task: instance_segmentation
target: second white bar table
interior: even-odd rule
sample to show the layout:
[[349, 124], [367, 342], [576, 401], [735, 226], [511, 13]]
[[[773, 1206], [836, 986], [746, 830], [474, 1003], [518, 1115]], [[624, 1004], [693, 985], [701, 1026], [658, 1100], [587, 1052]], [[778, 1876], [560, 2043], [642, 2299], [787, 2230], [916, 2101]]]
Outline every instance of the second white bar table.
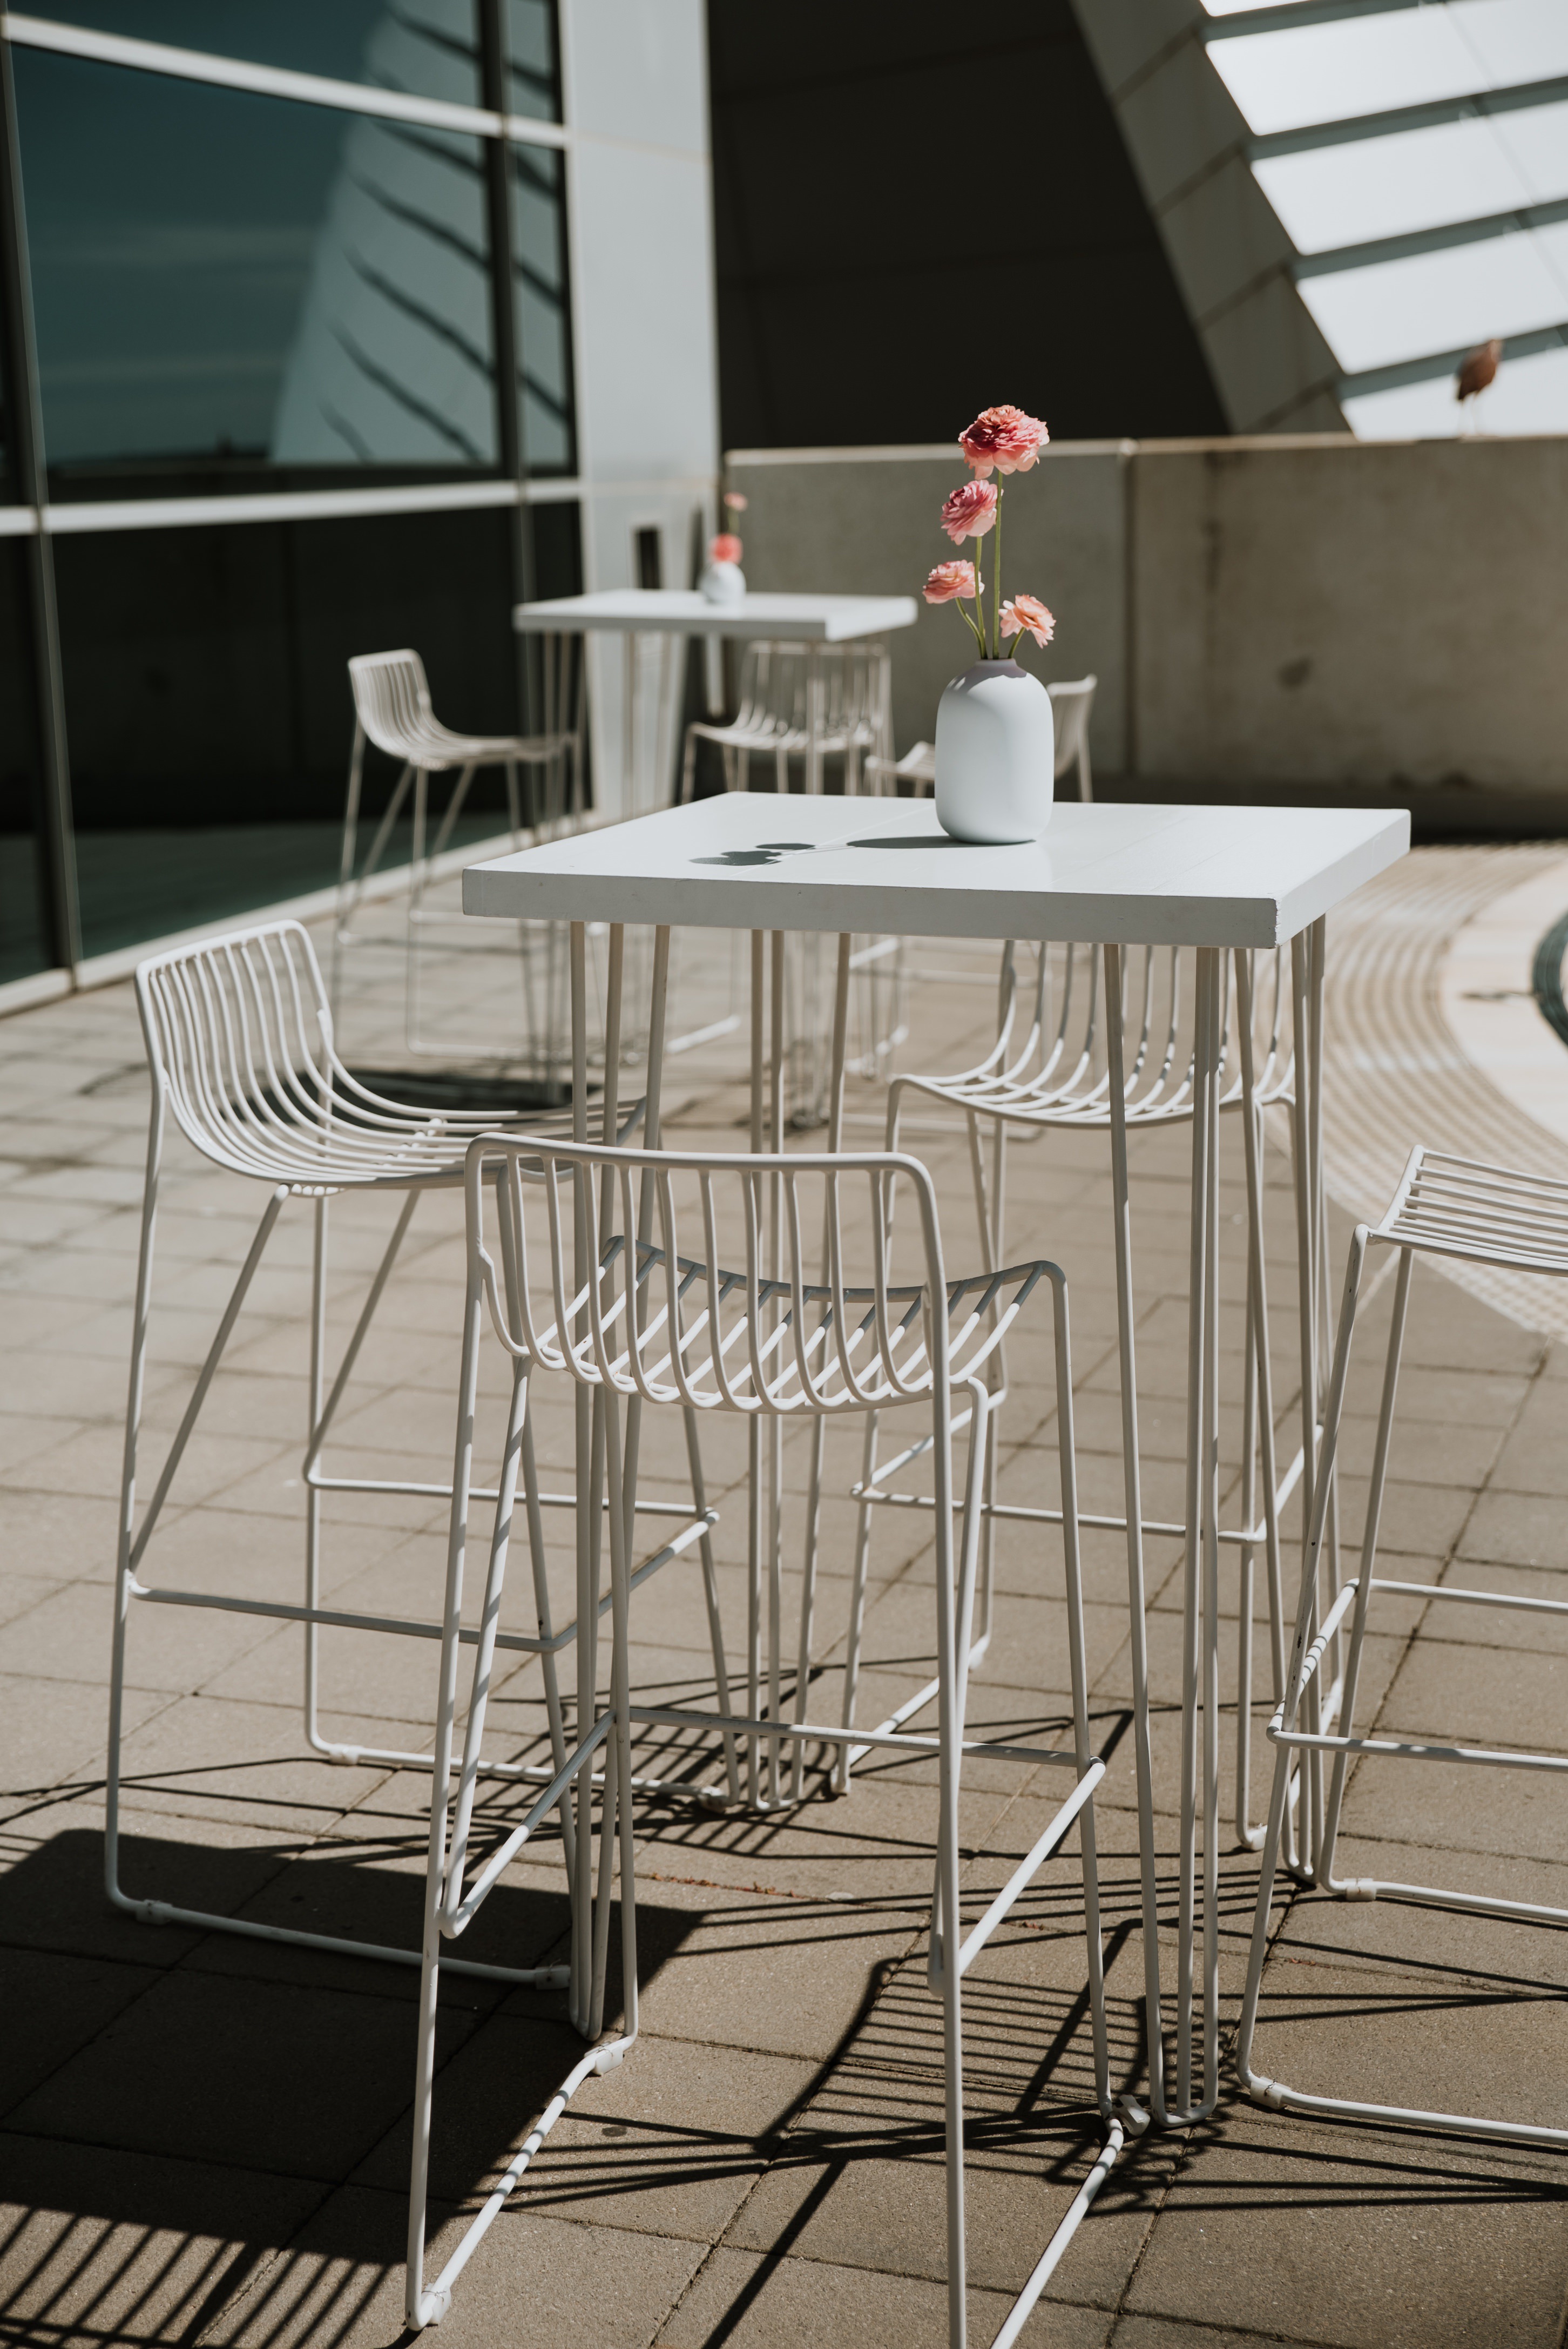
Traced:
[[[514, 606], [513, 625], [521, 634], [619, 634], [624, 647], [621, 720], [622, 772], [617, 803], [603, 811], [628, 817], [668, 805], [674, 768], [673, 720], [678, 714], [679, 650], [688, 639], [786, 640], [828, 645], [865, 639], [913, 625], [919, 607], [913, 596], [747, 593], [733, 604], [716, 605], [693, 589], [613, 589]], [[637, 644], [649, 636], [655, 644], [653, 707], [646, 724], [638, 711]], [[820, 675], [814, 665], [808, 681], [809, 694], [820, 695]], [[600, 740], [601, 775], [607, 744]]]
[[[1222, 955], [1290, 944], [1296, 1005], [1298, 1185], [1304, 1233], [1321, 1230], [1321, 1009], [1326, 914], [1408, 850], [1409, 817], [1401, 812], [1060, 804], [1039, 842], [1004, 847], [963, 846], [942, 833], [931, 804], [729, 794], [470, 867], [464, 875], [464, 911], [481, 916], [828, 933], [866, 932], [1089, 943], [1104, 949], [1106, 1002], [1120, 1002], [1123, 949], [1139, 945], [1196, 948], [1187, 1551], [1175, 2095], [1168, 2097], [1164, 2075], [1127, 1158], [1119, 1021], [1109, 1019], [1112, 1168], [1150, 2106], [1157, 2126], [1185, 2126], [1211, 2111], [1218, 2096], [1218, 1415], [1217, 1158]], [[1192, 2082], [1196, 1885], [1195, 1745], [1200, 1699], [1203, 1720], [1202, 2082]], [[1316, 1374], [1314, 1339], [1321, 1265], [1311, 1261], [1303, 1299], [1304, 1483], [1312, 1475]], [[1242, 1020], [1243, 1079], [1251, 1094], [1250, 1033]], [[753, 1003], [753, 1057], [760, 1058], [759, 1000]]]

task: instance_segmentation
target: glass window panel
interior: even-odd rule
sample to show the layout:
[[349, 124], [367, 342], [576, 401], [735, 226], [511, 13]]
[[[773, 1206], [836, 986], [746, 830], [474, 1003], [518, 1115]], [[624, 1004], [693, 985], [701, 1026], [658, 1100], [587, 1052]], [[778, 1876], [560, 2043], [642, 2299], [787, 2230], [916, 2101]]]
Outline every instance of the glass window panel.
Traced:
[[1559, 324], [1568, 313], [1563, 265], [1568, 263], [1568, 228], [1522, 233], [1302, 281], [1298, 291], [1346, 371], [1354, 372]]
[[516, 115], [548, 121], [562, 119], [558, 31], [554, 0], [507, 0], [505, 22], [510, 80], [509, 109]]
[[[1307, 254], [1503, 212], [1536, 200], [1532, 185], [1504, 145], [1495, 119], [1473, 119], [1254, 161], [1253, 173], [1299, 252]], [[1568, 191], [1568, 106], [1542, 109], [1556, 116], [1563, 192]]]
[[565, 223], [563, 157], [555, 150], [519, 145], [511, 146], [514, 259], [522, 436], [529, 472], [561, 475], [575, 471], [576, 461]]
[[250, 470], [272, 466], [435, 470], [494, 466], [496, 440], [482, 156], [478, 140], [21, 49], [15, 62], [47, 453], [53, 466], [78, 469], [157, 460]]
[[1560, 0], [1447, 0], [1447, 3], [1215, 40], [1207, 53], [1255, 133], [1263, 134], [1458, 96], [1480, 88], [1507, 86], [1568, 72], [1568, 10]]
[[[515, 732], [517, 670], [510, 616], [515, 511], [491, 511], [67, 535], [55, 542], [85, 950], [95, 954], [284, 899], [335, 880], [353, 719], [346, 662], [355, 654], [412, 644], [424, 657], [437, 712], [456, 730]], [[485, 772], [459, 843], [504, 829], [504, 778]], [[367, 812], [383, 808], [397, 770], [378, 758], [366, 768]], [[557, 554], [576, 517], [552, 513]], [[407, 831], [394, 844], [394, 861], [408, 856]]]
[[27, 554], [23, 541], [0, 541], [0, 709], [5, 714], [0, 730], [0, 985], [32, 974], [52, 963], [45, 917], [38, 835], [42, 819], [42, 770], [29, 652], [31, 639], [26, 586]]
[[1491, 436], [1568, 433], [1568, 347], [1503, 362], [1492, 385], [1479, 398], [1473, 419], [1466, 419], [1458, 405], [1454, 378], [1450, 377], [1345, 400], [1345, 412], [1353, 430], [1363, 439], [1454, 437], [1463, 429], [1477, 429]]
[[471, 106], [481, 102], [473, 0], [63, 0], [63, 5], [38, 10], [96, 30], [348, 81], [359, 81]]

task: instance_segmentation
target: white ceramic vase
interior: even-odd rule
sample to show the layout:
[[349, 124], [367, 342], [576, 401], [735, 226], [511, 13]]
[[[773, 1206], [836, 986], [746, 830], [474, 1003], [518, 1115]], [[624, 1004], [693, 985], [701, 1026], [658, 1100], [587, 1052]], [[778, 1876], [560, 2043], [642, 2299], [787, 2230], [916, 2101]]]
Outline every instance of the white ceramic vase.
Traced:
[[713, 562], [707, 564], [699, 578], [699, 589], [706, 600], [715, 605], [728, 605], [739, 603], [747, 593], [744, 573], [737, 563]]
[[935, 805], [939, 822], [951, 837], [968, 843], [1009, 844], [1036, 840], [1049, 822], [1054, 800], [1054, 728], [1049, 693], [1037, 678], [1010, 658], [978, 662], [945, 687], [939, 704], [935, 733]]

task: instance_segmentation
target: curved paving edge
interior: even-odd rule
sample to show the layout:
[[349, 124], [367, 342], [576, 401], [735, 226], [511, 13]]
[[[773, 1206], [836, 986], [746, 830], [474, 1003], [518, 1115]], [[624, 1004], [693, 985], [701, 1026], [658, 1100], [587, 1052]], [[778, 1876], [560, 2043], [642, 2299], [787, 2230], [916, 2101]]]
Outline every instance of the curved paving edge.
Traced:
[[[1530, 992], [1531, 959], [1539, 937], [1568, 904], [1568, 860], [1561, 843], [1422, 848], [1359, 892], [1330, 922], [1326, 1010], [1325, 1156], [1329, 1194], [1352, 1213], [1374, 1220], [1386, 1207], [1413, 1142], [1421, 1141], [1449, 1151], [1563, 1179], [1568, 1169], [1568, 1052], [1543, 1020]], [[1548, 1336], [1568, 1338], [1568, 1283], [1432, 1258], [1445, 1276], [1518, 1323]], [[1561, 1062], [1561, 1101], [1551, 1081]]]

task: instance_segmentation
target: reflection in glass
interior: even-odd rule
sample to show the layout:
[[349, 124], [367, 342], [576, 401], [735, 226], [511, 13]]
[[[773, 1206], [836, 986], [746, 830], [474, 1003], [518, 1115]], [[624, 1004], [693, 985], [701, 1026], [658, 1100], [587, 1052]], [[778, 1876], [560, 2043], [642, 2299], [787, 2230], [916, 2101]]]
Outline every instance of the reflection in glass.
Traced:
[[494, 466], [496, 440], [483, 174], [480, 142], [469, 138], [21, 49], [15, 64], [46, 444], [51, 465], [80, 468], [139, 460], [440, 470]]
[[22, 541], [0, 542], [0, 711], [5, 712], [0, 732], [0, 985], [46, 968], [52, 960], [45, 923], [38, 834], [42, 820], [42, 770], [28, 653], [31, 638], [27, 615], [26, 554]]
[[576, 462], [564, 204], [564, 159], [556, 150], [515, 144], [511, 147], [513, 201], [513, 237], [523, 446], [530, 473], [560, 474], [574, 471]]
[[553, 122], [562, 119], [558, 35], [554, 0], [507, 0], [505, 23], [510, 81], [509, 109], [514, 115]]
[[461, 104], [480, 103], [480, 85], [472, 0], [59, 0], [49, 12], [96, 30], [344, 80], [359, 81]]
[[[510, 620], [512, 513], [483, 511], [69, 535], [57, 540], [56, 556], [85, 951], [97, 954], [328, 885], [335, 879], [353, 720], [346, 663], [355, 654], [413, 644], [425, 660], [437, 706], [456, 728], [484, 733], [516, 730], [516, 670]], [[490, 778], [472, 811], [479, 833], [498, 829]], [[377, 769], [371, 812], [392, 778]]]

